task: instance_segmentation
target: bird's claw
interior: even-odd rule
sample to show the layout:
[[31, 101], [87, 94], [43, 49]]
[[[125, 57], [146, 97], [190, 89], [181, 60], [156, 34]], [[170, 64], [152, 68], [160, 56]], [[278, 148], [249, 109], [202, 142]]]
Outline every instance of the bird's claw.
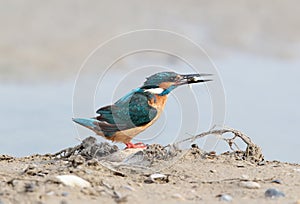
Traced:
[[143, 149], [147, 148], [147, 146], [141, 142], [136, 143], [134, 144], [130, 142], [125, 144], [126, 146], [125, 150], [126, 149], [137, 148], [143, 148]]

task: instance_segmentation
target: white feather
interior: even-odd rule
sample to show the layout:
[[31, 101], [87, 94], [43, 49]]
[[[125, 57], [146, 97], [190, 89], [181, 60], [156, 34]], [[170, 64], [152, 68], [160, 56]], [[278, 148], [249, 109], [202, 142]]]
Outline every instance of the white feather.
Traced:
[[152, 89], [147, 89], [143, 92], [148, 92], [154, 94], [160, 94], [165, 90], [162, 88], [150, 88]]

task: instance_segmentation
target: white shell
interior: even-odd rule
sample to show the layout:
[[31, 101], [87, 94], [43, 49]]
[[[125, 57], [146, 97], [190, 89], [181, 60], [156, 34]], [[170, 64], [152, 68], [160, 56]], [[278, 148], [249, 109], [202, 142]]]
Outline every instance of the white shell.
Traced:
[[87, 181], [75, 175], [59, 175], [55, 177], [57, 178], [57, 179], [64, 184], [68, 186], [75, 187], [82, 187], [80, 188], [87, 187], [91, 187], [91, 184]]
[[167, 176], [163, 174], [156, 173], [151, 175], [150, 176], [150, 177], [152, 180], [161, 179], [167, 178]]

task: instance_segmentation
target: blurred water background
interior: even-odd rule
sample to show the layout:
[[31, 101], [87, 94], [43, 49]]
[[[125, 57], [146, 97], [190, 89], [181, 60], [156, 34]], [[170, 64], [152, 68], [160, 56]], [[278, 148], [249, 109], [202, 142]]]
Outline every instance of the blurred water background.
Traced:
[[[226, 94], [226, 117], [225, 124], [245, 132], [262, 148], [267, 159], [300, 163], [300, 143], [298, 130], [300, 119], [300, 111], [298, 106], [300, 102], [299, 80], [300, 76], [300, 15], [298, 11], [300, 2], [295, 0], [281, 1], [277, 0], [229, 1], [184, 1], [180, 2], [155, 0], [147, 3], [139, 1], [84, 1], [58, 0], [46, 2], [36, 0], [22, 1], [0, 0], [0, 95], [0, 154], [8, 154], [16, 156], [24, 156], [29, 154], [55, 152], [78, 143], [78, 139], [93, 134], [89, 131], [76, 127], [70, 119], [75, 115], [92, 116], [97, 108], [108, 104], [112, 99], [109, 83], [97, 90], [94, 100], [81, 95], [82, 101], [75, 107], [77, 112], [73, 114], [73, 91], [78, 71], [86, 57], [100, 44], [114, 36], [134, 30], [149, 28], [169, 30], [186, 36], [203, 47], [217, 66]], [[179, 127], [182, 115], [173, 110], [178, 106], [178, 99], [191, 90], [186, 87], [176, 91], [171, 97], [161, 121], [143, 135], [154, 135], [158, 131], [173, 135], [179, 130], [171, 126]], [[167, 67], [182, 67], [180, 62], [166, 57], [158, 61], [155, 57], [143, 63], [145, 59], [137, 57], [133, 59], [124, 59], [114, 70], [114, 75], [125, 78], [123, 73], [129, 72], [138, 65], [161, 64]], [[210, 118], [209, 97], [204, 85], [194, 89], [200, 98], [200, 104], [203, 109], [199, 111], [202, 115], [200, 131], [204, 131], [209, 126]], [[144, 82], [144, 73], [139, 73], [133, 78], [121, 81], [118, 91], [114, 90], [115, 99]], [[87, 85], [95, 75], [91, 73], [84, 75]], [[155, 68], [147, 68], [147, 73], [156, 72]], [[104, 67], [99, 66], [95, 71], [103, 72]], [[205, 64], [207, 59], [198, 58]], [[193, 123], [194, 117], [187, 123]], [[154, 142], [160, 142], [160, 137]], [[187, 53], [196, 58], [192, 53]], [[89, 107], [84, 106], [91, 103]], [[84, 89], [85, 85], [80, 85]]]

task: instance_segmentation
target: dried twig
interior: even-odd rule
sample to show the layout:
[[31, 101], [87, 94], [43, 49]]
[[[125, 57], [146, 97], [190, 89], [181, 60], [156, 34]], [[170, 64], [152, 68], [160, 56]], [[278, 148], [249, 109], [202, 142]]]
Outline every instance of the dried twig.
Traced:
[[235, 178], [229, 178], [216, 180], [212, 180], [200, 181], [200, 183], [204, 184], [209, 183], [207, 184], [217, 183], [226, 182], [245, 181], [261, 182], [269, 182], [275, 179], [273, 178], [275, 177], [268, 177], [270, 178], [260, 179], [251, 179]]
[[[221, 140], [222, 139], [228, 143], [229, 147], [233, 150], [232, 145], [236, 145], [235, 146], [239, 151], [239, 149], [235, 142], [234, 141], [237, 137], [243, 140], [247, 145], [247, 147], [244, 153], [244, 159], [253, 162], [260, 162], [264, 160], [264, 156], [263, 156], [261, 148], [257, 145], [253, 143], [249, 137], [240, 131], [236, 130], [232, 128], [223, 128], [225, 129], [211, 130], [197, 135], [180, 141], [175, 144], [176, 146], [181, 143], [188, 141], [194, 141], [199, 138], [202, 138], [208, 135], [219, 135]], [[225, 138], [221, 136], [224, 134], [226, 133], [231, 133], [235, 135], [231, 138]]]
[[126, 173], [123, 172], [116, 169], [115, 168], [112, 164], [113, 163], [109, 162], [99, 161], [98, 163], [103, 167], [114, 173], [116, 175], [124, 177], [127, 176]]

